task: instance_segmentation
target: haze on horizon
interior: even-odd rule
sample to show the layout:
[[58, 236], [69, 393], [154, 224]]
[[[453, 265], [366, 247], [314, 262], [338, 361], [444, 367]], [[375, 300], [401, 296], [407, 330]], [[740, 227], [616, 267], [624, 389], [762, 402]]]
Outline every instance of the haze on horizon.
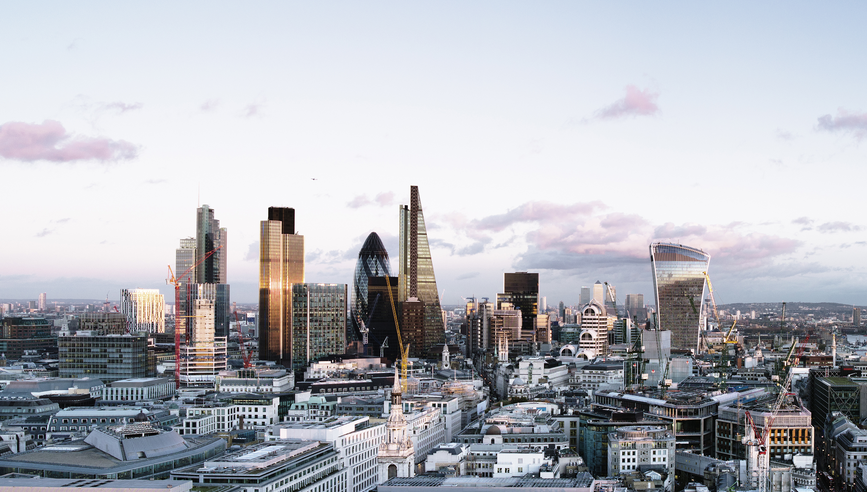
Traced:
[[21, 2], [0, 4], [0, 57], [7, 75], [0, 101], [0, 168], [3, 172], [4, 241], [0, 241], [0, 298], [116, 298], [121, 288], [160, 288], [172, 299], [164, 280], [180, 238], [195, 235], [195, 207], [208, 203], [229, 234], [228, 275], [233, 301], [257, 302], [259, 224], [270, 205], [295, 207], [299, 232], [306, 237], [308, 282], [350, 283], [360, 245], [372, 230], [381, 236], [396, 266], [399, 204], [408, 203], [409, 185], [419, 185], [443, 304], [460, 304], [462, 296], [493, 297], [502, 290], [503, 272], [536, 271], [548, 303], [577, 304], [580, 287], [601, 280], [616, 285], [619, 303], [634, 292], [653, 302], [648, 245], [657, 240], [699, 247], [711, 255], [709, 271], [719, 303], [799, 301], [867, 304], [867, 244], [860, 186], [865, 180], [867, 122], [865, 5], [768, 2], [709, 5], [680, 2], [661, 4], [540, 3], [263, 2], [253, 5], [205, 2], [129, 4], [52, 2], [36, 5]]

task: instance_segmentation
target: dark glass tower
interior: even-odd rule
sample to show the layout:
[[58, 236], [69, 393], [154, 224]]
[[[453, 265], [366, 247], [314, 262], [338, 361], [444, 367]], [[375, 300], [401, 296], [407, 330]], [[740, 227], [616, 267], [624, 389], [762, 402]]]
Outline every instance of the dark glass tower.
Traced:
[[504, 273], [504, 293], [498, 296], [498, 309], [503, 309], [500, 305], [504, 302], [512, 303], [514, 309], [520, 309], [522, 318], [521, 339], [532, 342], [536, 341], [534, 337], [539, 300], [539, 274], [524, 272]]
[[411, 186], [410, 204], [400, 207], [399, 299], [401, 303], [413, 298], [423, 303], [424, 317], [422, 341], [410, 346], [410, 356], [438, 356], [435, 349], [437, 346], [441, 347], [445, 340], [445, 328], [424, 219], [417, 186]]
[[660, 243], [652, 243], [650, 247], [651, 264], [653, 276], [654, 293], [658, 316], [657, 325], [659, 330], [671, 330], [671, 348], [684, 349], [698, 351], [700, 320], [704, 300], [705, 276], [711, 256], [698, 249], [676, 244]]
[[[360, 329], [361, 322], [367, 323], [370, 315], [371, 305], [368, 301], [368, 277], [380, 277], [391, 276], [390, 262], [385, 248], [377, 233], [371, 232], [364, 243], [358, 255], [350, 301], [351, 321], [348, 325], [347, 342], [362, 340]], [[378, 300], [374, 296], [374, 302], [378, 303], [382, 302], [390, 307], [389, 300], [380, 295]]]

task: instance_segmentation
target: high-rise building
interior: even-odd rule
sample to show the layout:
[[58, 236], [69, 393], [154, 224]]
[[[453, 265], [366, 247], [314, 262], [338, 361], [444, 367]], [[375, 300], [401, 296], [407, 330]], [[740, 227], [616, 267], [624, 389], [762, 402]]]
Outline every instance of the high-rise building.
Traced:
[[[417, 298], [424, 306], [424, 326], [421, 346], [416, 354], [434, 357], [439, 356], [435, 347], [441, 347], [445, 340], [445, 329], [428, 238], [417, 185], [410, 188], [410, 205], [400, 206], [399, 289], [399, 301], [403, 302], [410, 298]], [[416, 351], [411, 348], [411, 354]]]
[[627, 294], [626, 299], [626, 309], [628, 317], [633, 320], [637, 320], [638, 323], [643, 323], [646, 319], [646, 313], [643, 294]]
[[[371, 232], [364, 243], [358, 255], [350, 303], [351, 314], [347, 336], [347, 342], [362, 340], [361, 329], [361, 322], [367, 323], [370, 314], [368, 300], [368, 277], [391, 277], [391, 269], [387, 251], [377, 233]], [[380, 297], [374, 299], [375, 303], [383, 302], [388, 304], [390, 300]]]
[[582, 307], [581, 324], [581, 329], [579, 339], [579, 353], [586, 355], [587, 358], [591, 360], [596, 357], [602, 357], [607, 356], [609, 323], [608, 315], [605, 306], [595, 300]]
[[40, 293], [38, 298], [37, 309], [42, 312], [46, 311], [47, 303], [47, 293]]
[[268, 220], [262, 221], [260, 227], [260, 265], [259, 288], [259, 359], [277, 362], [291, 368], [292, 340], [292, 284], [304, 283], [304, 237], [295, 233], [295, 212], [293, 208], [268, 207]]
[[120, 297], [120, 310], [127, 320], [130, 333], [144, 332], [153, 333], [165, 333], [165, 304], [164, 297], [158, 289], [122, 289]]
[[206, 204], [197, 209], [196, 246], [196, 263], [210, 253], [214, 252], [211, 256], [204, 260], [196, 270], [196, 283], [227, 283], [226, 268], [227, 250], [227, 232], [225, 228], [220, 228], [219, 221], [214, 216], [214, 210]]
[[707, 272], [710, 255], [698, 249], [681, 245], [664, 243], [652, 243], [650, 247], [650, 252], [657, 317], [658, 329], [671, 331], [671, 347], [675, 348], [698, 351], [700, 322], [705, 294], [705, 272]]
[[329, 355], [335, 355], [344, 353], [346, 345], [347, 284], [295, 283], [292, 287], [292, 330], [291, 345], [292, 367], [296, 369], [305, 368], [312, 362]]
[[503, 303], [508, 303], [521, 311], [522, 327], [518, 338], [530, 342], [536, 342], [535, 330], [536, 326], [536, 318], [539, 313], [538, 309], [539, 303], [539, 274], [524, 272], [504, 273], [504, 292], [498, 295], [497, 302], [497, 309], [507, 309]]
[[606, 291], [605, 286], [602, 282], [597, 280], [593, 286], [592, 291], [592, 299], [604, 306], [606, 298]]
[[[400, 352], [395, 325], [395, 318], [389, 296], [398, 297], [398, 277], [389, 277], [387, 282], [385, 277], [369, 277], [368, 288], [368, 305], [370, 310], [369, 341], [368, 354], [378, 356], [381, 352], [388, 360], [395, 361], [400, 357]], [[401, 318], [402, 312], [400, 308], [403, 303], [396, 303], [394, 307], [398, 309], [397, 318]], [[402, 324], [402, 334], [404, 328]]]
[[860, 327], [861, 323], [861, 309], [857, 307], [853, 307], [853, 326], [857, 328]]
[[[217, 374], [227, 368], [227, 338], [222, 336], [216, 336], [216, 327], [215, 300], [207, 298], [196, 298], [190, 301], [193, 306], [193, 316], [190, 323], [190, 335], [181, 352], [180, 373], [180, 383], [185, 386], [214, 386]], [[213, 284], [197, 284], [202, 288], [215, 286]]]
[[587, 286], [582, 286], [580, 290], [579, 301], [579, 305], [583, 306], [591, 301], [592, 295], [591, 288]]

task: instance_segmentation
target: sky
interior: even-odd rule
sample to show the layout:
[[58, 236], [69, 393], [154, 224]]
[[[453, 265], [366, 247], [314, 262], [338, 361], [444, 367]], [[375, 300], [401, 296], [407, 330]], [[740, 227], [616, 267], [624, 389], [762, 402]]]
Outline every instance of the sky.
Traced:
[[387, 2], [0, 2], [0, 211], [0, 298], [118, 298], [121, 288], [158, 288], [171, 297], [165, 279], [180, 239], [195, 235], [195, 208], [208, 203], [228, 232], [228, 278], [235, 302], [257, 301], [259, 224], [270, 206], [295, 207], [297, 232], [305, 236], [307, 282], [351, 283], [359, 248], [371, 230], [381, 235], [396, 268], [399, 205], [408, 203], [410, 185], [419, 186], [442, 303], [459, 304], [464, 296], [493, 297], [503, 289], [503, 272], [539, 271], [541, 293], [549, 303], [577, 304], [580, 288], [600, 280], [615, 285], [620, 303], [632, 292], [653, 301], [648, 245], [657, 240], [700, 248], [711, 255], [709, 270], [717, 303], [798, 301], [867, 304], [867, 237], [864, 217], [867, 146], [867, 29], [867, 4], [860, 2]]

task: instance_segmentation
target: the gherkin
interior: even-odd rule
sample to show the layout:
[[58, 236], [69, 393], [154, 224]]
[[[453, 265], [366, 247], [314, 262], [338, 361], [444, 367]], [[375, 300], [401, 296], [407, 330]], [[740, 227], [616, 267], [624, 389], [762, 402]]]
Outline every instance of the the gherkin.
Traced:
[[[368, 277], [380, 277], [391, 276], [390, 264], [388, 254], [379, 236], [375, 232], [371, 232], [359, 252], [351, 296], [351, 323], [348, 323], [349, 328], [347, 335], [347, 342], [361, 340], [360, 326], [362, 322], [367, 323], [369, 316], [368, 281]], [[379, 302], [388, 302], [385, 298]]]

